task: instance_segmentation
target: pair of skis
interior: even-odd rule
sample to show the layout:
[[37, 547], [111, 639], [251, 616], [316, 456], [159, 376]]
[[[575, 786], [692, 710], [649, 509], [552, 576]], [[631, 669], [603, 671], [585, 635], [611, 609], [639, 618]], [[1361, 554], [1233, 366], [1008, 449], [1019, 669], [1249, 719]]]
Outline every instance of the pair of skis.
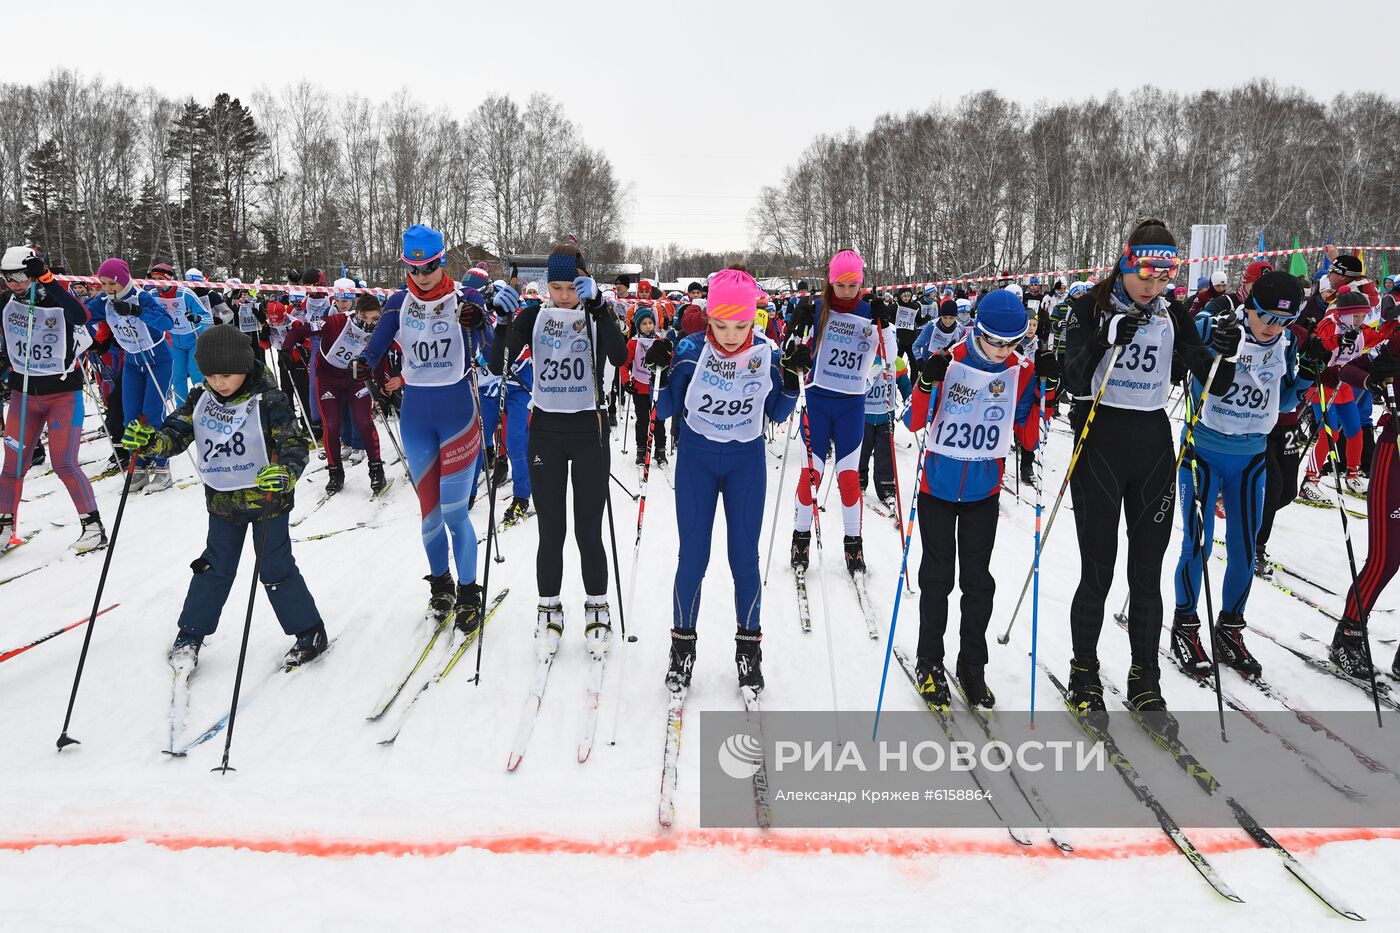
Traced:
[[[550, 672], [558, 649], [556, 645], [555, 650], [538, 656], [530, 688], [520, 717], [506, 764], [507, 771], [514, 772], [521, 764], [540, 711]], [[611, 646], [600, 658], [590, 656], [577, 745], [577, 761], [581, 764], [588, 762], [594, 744], [608, 657], [612, 653]]]
[[[685, 703], [689, 687], [685, 686], [669, 692], [658, 810], [658, 824], [667, 830], [674, 825], [676, 812], [676, 795], [678, 784], [679, 759]], [[763, 752], [764, 742], [761, 702], [754, 689], [740, 686], [740, 692], [747, 718], [757, 732], [757, 757], [752, 763], [754, 770], [750, 779], [757, 827], [764, 830], [771, 828], [772, 814], [766, 757]]]

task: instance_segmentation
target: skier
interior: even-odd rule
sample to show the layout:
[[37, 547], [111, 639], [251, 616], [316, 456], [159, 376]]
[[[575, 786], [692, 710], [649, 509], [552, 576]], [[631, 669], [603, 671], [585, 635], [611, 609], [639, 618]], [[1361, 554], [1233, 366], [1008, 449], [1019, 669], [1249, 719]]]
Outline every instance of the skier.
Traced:
[[[628, 341], [626, 362], [621, 368], [624, 390], [633, 400], [636, 416], [636, 463], [641, 466], [645, 461], [650, 411], [653, 404], [651, 371], [645, 361], [648, 352], [658, 339], [655, 317], [650, 309], [638, 309], [634, 317], [635, 335]], [[655, 426], [655, 460], [658, 465], [665, 465], [667, 461], [666, 421], [658, 416]]]
[[745, 270], [725, 269], [711, 278], [707, 312], [709, 320], [706, 332], [684, 338], [673, 352], [669, 341], [659, 337], [644, 355], [646, 364], [657, 367], [656, 425], [675, 414], [681, 415], [676, 477], [676, 506], [680, 551], [674, 583], [672, 644], [666, 684], [674, 692], [689, 686], [696, 652], [696, 625], [700, 611], [702, 582], [709, 564], [713, 525], [719, 498], [723, 496], [729, 561], [734, 584], [737, 627], [735, 656], [740, 687], [755, 695], [763, 689], [760, 614], [759, 542], [766, 486], [764, 422], [785, 422], [795, 409], [801, 372], [780, 367], [778, 347], [753, 328], [759, 285]]
[[[109, 258], [99, 266], [98, 276], [104, 292], [98, 303], [90, 308], [93, 320], [103, 322], [125, 354], [122, 372], [122, 408], [126, 426], [141, 418], [151, 428], [160, 428], [165, 418], [165, 399], [170, 387], [172, 361], [170, 347], [162, 337], [173, 327], [168, 306], [149, 291], [137, 289], [132, 282], [128, 263], [116, 258]], [[130, 490], [158, 491], [172, 486], [168, 462], [163, 456], [141, 458], [131, 479]]]
[[[368, 452], [368, 471], [373, 496], [380, 494], [387, 486], [377, 430], [374, 425], [369, 386], [364, 381], [352, 378], [349, 369], [351, 362], [364, 354], [381, 316], [380, 302], [371, 294], [363, 294], [356, 298], [353, 281], [341, 279], [336, 282], [336, 308], [324, 318], [319, 329], [315, 367], [323, 447], [327, 462], [326, 495], [334, 495], [343, 489], [345, 477], [341, 456], [341, 415], [347, 408], [359, 438]], [[312, 325], [298, 321], [290, 327], [286, 340], [298, 344], [312, 341]], [[381, 384], [388, 378], [387, 364], [381, 359], [374, 375]]]
[[[528, 449], [528, 430], [531, 417], [533, 374], [532, 356], [529, 347], [524, 347], [505, 372], [503, 365], [504, 387], [503, 409], [494, 415], [504, 419], [505, 453], [508, 457], [513, 497], [502, 518], [502, 526], [508, 527], [524, 519], [530, 512], [531, 485]], [[530, 283], [520, 301], [523, 309], [538, 309], [542, 303], [535, 283]], [[498, 325], [507, 315], [498, 306]], [[489, 405], [484, 404], [484, 417], [492, 416]]]
[[966, 334], [967, 326], [959, 321], [959, 306], [956, 300], [949, 298], [942, 301], [938, 307], [936, 319], [924, 325], [911, 348], [911, 352], [915, 362], [926, 360], [931, 353], [943, 351], [961, 342]]
[[[1311, 441], [1312, 419], [1311, 406], [1302, 399], [1291, 409], [1280, 411], [1276, 424], [1270, 433], [1266, 453], [1268, 471], [1259, 528], [1255, 538], [1254, 574], [1261, 579], [1270, 579], [1274, 572], [1267, 554], [1267, 547], [1278, 511], [1294, 501], [1301, 491], [1300, 467]], [[1298, 348], [1299, 372], [1314, 383], [1329, 355], [1318, 339], [1311, 336], [1296, 320], [1290, 326], [1291, 340]], [[1303, 282], [1295, 277], [1302, 289]]]
[[607, 554], [602, 539], [602, 523], [609, 481], [609, 453], [606, 405], [601, 397], [604, 361], [618, 367], [626, 363], [626, 342], [615, 315], [586, 269], [577, 246], [565, 244], [555, 247], [547, 259], [549, 304], [521, 311], [509, 322], [499, 322], [490, 360], [492, 373], [501, 373], [506, 359], [515, 360], [528, 346], [534, 366], [533, 403], [528, 442], [530, 479], [539, 527], [536, 574], [540, 597], [535, 635], [536, 651], [541, 659], [553, 658], [563, 633], [564, 617], [561, 600], [564, 540], [567, 528], [566, 497], [572, 476], [574, 536], [578, 546], [585, 594], [584, 635], [591, 658], [606, 657], [611, 628], [608, 600]]
[[232, 288], [228, 297], [228, 303], [233, 310], [229, 321], [248, 337], [253, 348], [256, 359], [261, 363], [266, 362], [266, 349], [262, 337], [267, 321], [267, 312], [249, 291], [244, 289], [242, 281], [231, 277], [227, 282]]
[[924, 322], [925, 314], [922, 305], [915, 300], [913, 291], [908, 285], [899, 289], [896, 295], [897, 304], [894, 316], [898, 350], [898, 355], [913, 361], [913, 344]]
[[4, 420], [5, 448], [0, 486], [0, 549], [4, 549], [15, 531], [14, 518], [21, 498], [24, 477], [41, 431], [47, 426], [54, 472], [64, 484], [81, 520], [81, 534], [69, 547], [81, 554], [106, 546], [107, 539], [90, 482], [77, 464], [84, 420], [83, 381], [80, 356], [92, 342], [86, 328], [89, 312], [54, 277], [43, 258], [29, 245], [7, 248], [0, 260], [0, 273], [7, 287], [0, 313], [4, 323], [4, 353], [9, 362], [9, 412]]
[[1316, 444], [1299, 498], [1318, 503], [1327, 503], [1327, 498], [1318, 487], [1319, 477], [1330, 446], [1339, 430], [1346, 439], [1347, 472], [1343, 482], [1343, 487], [1354, 495], [1365, 496], [1366, 481], [1360, 472], [1364, 449], [1361, 405], [1371, 406], [1371, 396], [1363, 387], [1359, 389], [1340, 380], [1341, 369], [1391, 335], [1397, 326], [1395, 321], [1386, 321], [1378, 328], [1364, 326], [1363, 322], [1371, 307], [1365, 294], [1358, 289], [1338, 294], [1330, 310], [1316, 326], [1315, 335], [1331, 354], [1327, 367], [1319, 376], [1320, 386], [1315, 386], [1307, 398], [1313, 403], [1314, 420], [1319, 427]]
[[[1175, 238], [1159, 220], [1144, 220], [1129, 233], [1121, 256], [1108, 275], [1074, 305], [1066, 332], [1066, 363], [1062, 382], [1075, 401], [1070, 422], [1081, 446], [1081, 458], [1069, 481], [1081, 555], [1081, 574], [1070, 612], [1073, 652], [1068, 690], [1073, 708], [1096, 718], [1105, 710], [1097, 652], [1107, 594], [1113, 580], [1121, 514], [1126, 521], [1129, 636], [1132, 663], [1127, 682], [1128, 702], [1143, 713], [1165, 713], [1166, 705], [1159, 686], [1158, 646], [1162, 621], [1162, 562], [1170, 539], [1174, 489], [1174, 452], [1166, 407], [1174, 361], [1188, 367], [1199, 379], [1206, 380], [1218, 353], [1222, 357], [1209, 390], [1222, 396], [1235, 379], [1235, 364], [1230, 361], [1240, 340], [1239, 325], [1216, 327], [1210, 348], [1203, 343], [1184, 307], [1160, 297], [1179, 267]], [[1085, 425], [1095, 398], [1101, 399], [1093, 425]]]
[[911, 431], [930, 423], [918, 508], [923, 557], [919, 570], [920, 624], [916, 669], [919, 692], [935, 705], [946, 708], [950, 699], [943, 664], [949, 595], [954, 587], [955, 564], [960, 563], [961, 613], [959, 650], [955, 673], [971, 704], [992, 709], [996, 699], [985, 681], [984, 670], [988, 659], [985, 635], [992, 614], [995, 583], [990, 566], [998, 519], [998, 494], [1015, 433], [1024, 446], [1035, 448], [1040, 427], [1035, 416], [1035, 376], [1033, 364], [1015, 351], [1027, 329], [1028, 317], [1023, 302], [1009, 290], [997, 289], [980, 302], [976, 323], [967, 337], [949, 352], [938, 352], [922, 363], [907, 418]]
[[[485, 337], [485, 319], [480, 307], [465, 306], [464, 294], [446, 271], [446, 247], [441, 232], [416, 223], [403, 233], [401, 258], [407, 267], [406, 286], [389, 297], [366, 350], [349, 364], [350, 377], [358, 383], [368, 380], [396, 338], [404, 348], [403, 370], [404, 396], [400, 425], [403, 445], [420, 504], [422, 540], [429, 564], [430, 612], [438, 626], [450, 619], [463, 636], [471, 637], [481, 624], [482, 594], [477, 578], [477, 537], [466, 506], [482, 442], [480, 410], [470, 361]], [[455, 586], [449, 562], [448, 535], [458, 577]]]
[[[1178, 471], [1184, 529], [1175, 576], [1175, 610], [1170, 635], [1172, 654], [1179, 667], [1189, 675], [1205, 680], [1212, 672], [1211, 660], [1201, 644], [1197, 609], [1203, 565], [1213, 551], [1216, 498], [1223, 496], [1226, 527], [1227, 564], [1213, 646], [1217, 660], [1248, 677], [1258, 677], [1262, 667], [1244, 643], [1244, 612], [1253, 578], [1255, 543], [1267, 485], [1269, 435], [1280, 412], [1295, 409], [1316, 371], [1316, 361], [1306, 360], [1300, 368], [1289, 325], [1300, 314], [1305, 294], [1295, 278], [1287, 273], [1270, 271], [1255, 283], [1243, 315], [1242, 339], [1236, 355], [1233, 385], [1221, 396], [1208, 395], [1189, 439], [1183, 430], [1182, 443], [1188, 446]], [[1236, 318], [1237, 312], [1226, 310], [1220, 318], [1202, 315], [1196, 323], [1202, 339], [1210, 341], [1216, 328]], [[1193, 379], [1187, 388], [1189, 404], [1197, 405], [1202, 397], [1201, 380]]]
[[233, 325], [220, 325], [206, 329], [197, 340], [195, 355], [205, 379], [159, 429], [136, 420], [129, 424], [122, 442], [135, 455], [169, 457], [194, 444], [197, 451], [195, 461], [204, 484], [209, 521], [206, 549], [192, 565], [194, 573], [178, 622], [178, 631], [168, 655], [173, 668], [187, 671], [195, 665], [204, 638], [214, 633], [237, 572], [245, 536], [252, 525], [255, 548], [261, 544], [259, 575], [283, 631], [297, 640], [284, 659], [288, 668], [307, 662], [325, 651], [329, 643], [323, 621], [292, 554], [289, 527], [296, 481], [307, 465], [308, 439], [299, 429], [288, 399], [273, 383], [271, 373], [257, 363], [247, 338]]
[[866, 570], [862, 534], [862, 510], [858, 470], [860, 448], [863, 440], [865, 380], [876, 351], [876, 340], [884, 340], [884, 357], [891, 360], [898, 349], [893, 330], [880, 327], [891, 322], [882, 301], [873, 305], [860, 297], [865, 263], [852, 249], [836, 253], [829, 264], [828, 282], [820, 303], [800, 303], [793, 316], [789, 345], [804, 338], [811, 369], [806, 378], [809, 389], [804, 417], [811, 461], [798, 478], [791, 560], [793, 567], [808, 566], [814, 505], [813, 491], [819, 487], [827, 456], [834, 445], [836, 481], [841, 495], [844, 531], [844, 554], [848, 572], [857, 573]]
[[211, 312], [188, 287], [175, 284], [175, 272], [168, 263], [155, 263], [148, 271], [148, 277], [164, 284], [153, 286], [151, 290], [165, 308], [169, 316], [171, 375], [169, 380], [176, 406], [182, 405], [187, 398], [190, 386], [202, 382], [202, 375], [194, 358], [197, 335], [212, 324]]
[[892, 376], [886, 374], [884, 363], [877, 358], [872, 364], [865, 400], [865, 426], [860, 458], [859, 474], [862, 493], [866, 490], [870, 476], [870, 464], [873, 454], [876, 497], [886, 509], [894, 508], [896, 488], [895, 465], [892, 455], [892, 412], [896, 406], [893, 401], [897, 390], [900, 402], [907, 401], [913, 389], [903, 355], [895, 357]]

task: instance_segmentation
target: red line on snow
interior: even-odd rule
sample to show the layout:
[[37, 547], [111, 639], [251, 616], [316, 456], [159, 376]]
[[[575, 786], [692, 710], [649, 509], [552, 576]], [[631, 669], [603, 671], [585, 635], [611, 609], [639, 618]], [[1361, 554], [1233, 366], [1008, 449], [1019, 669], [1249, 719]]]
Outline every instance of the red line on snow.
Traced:
[[[907, 859], [937, 856], [984, 856], [1061, 859], [1066, 857], [1049, 844], [1026, 848], [1004, 839], [913, 837], [715, 830], [699, 830], [655, 836], [618, 839], [592, 839], [535, 834], [483, 835], [441, 840], [343, 839], [300, 836], [274, 837], [124, 833], [0, 839], [0, 851], [25, 852], [44, 847], [83, 847], [137, 842], [177, 851], [196, 849], [239, 849], [253, 852], [327, 858], [349, 858], [369, 855], [438, 857], [464, 850], [531, 855], [581, 855], [634, 858], [718, 848], [740, 854], [757, 853], [848, 855], [875, 855]], [[1283, 830], [1274, 835], [1293, 852], [1308, 852], [1332, 843], [1400, 838], [1400, 829]], [[1077, 845], [1072, 858], [1098, 860], [1165, 856], [1176, 850], [1168, 839], [1156, 836], [1142, 840]], [[1254, 841], [1231, 830], [1197, 837], [1198, 847], [1209, 855], [1255, 849]]]

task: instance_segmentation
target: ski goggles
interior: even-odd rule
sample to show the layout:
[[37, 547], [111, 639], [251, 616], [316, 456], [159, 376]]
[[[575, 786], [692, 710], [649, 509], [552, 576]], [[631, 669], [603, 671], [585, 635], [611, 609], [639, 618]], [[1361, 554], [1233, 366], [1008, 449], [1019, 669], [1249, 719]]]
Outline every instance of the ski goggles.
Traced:
[[443, 260], [439, 258], [419, 264], [414, 264], [405, 262], [407, 272], [411, 275], [428, 275], [438, 270], [443, 264]]
[[1298, 316], [1298, 311], [1290, 315], [1281, 314], [1276, 310], [1272, 311], [1263, 309], [1251, 295], [1251, 303], [1261, 322], [1266, 325], [1275, 325], [1282, 326], [1294, 322]]
[[0, 273], [5, 281], [20, 284], [27, 284], [30, 280], [26, 273], [22, 271], [4, 271]]
[[1140, 245], [1136, 249], [1126, 244], [1119, 262], [1119, 271], [1125, 275], [1135, 273], [1143, 280], [1169, 280], [1175, 275], [1181, 265], [1175, 247], [1166, 245]]
[[1013, 337], [1002, 337], [990, 334], [980, 324], [975, 327], [978, 337], [992, 347], [1002, 349], [1016, 347], [1025, 337], [1028, 329]]

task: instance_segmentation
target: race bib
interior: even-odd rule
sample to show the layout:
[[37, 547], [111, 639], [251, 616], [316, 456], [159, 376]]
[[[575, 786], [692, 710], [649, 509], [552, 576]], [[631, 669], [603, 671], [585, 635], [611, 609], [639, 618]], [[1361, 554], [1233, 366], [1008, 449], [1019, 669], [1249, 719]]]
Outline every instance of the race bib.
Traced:
[[29, 305], [11, 298], [5, 306], [4, 315], [5, 340], [7, 355], [15, 372], [31, 376], [60, 376], [70, 371], [72, 367], [66, 365], [66, 343], [64, 333], [68, 326], [62, 309], [49, 307], [33, 307], [32, 320]]
[[631, 375], [634, 382], [644, 386], [651, 386], [651, 372], [645, 362], [646, 354], [658, 338], [652, 337], [644, 337], [638, 336], [635, 340], [635, 349], [631, 366]]
[[872, 373], [872, 380], [869, 388], [865, 396], [865, 414], [870, 415], [885, 415], [889, 413], [894, 395], [894, 378], [886, 375], [882, 367], [877, 367]]
[[595, 391], [590, 354], [592, 340], [585, 328], [590, 326], [585, 312], [581, 310], [565, 310], [550, 306], [541, 306], [536, 318], [532, 335], [534, 370], [533, 406], [544, 411], [567, 413], [596, 409]]
[[832, 311], [828, 315], [814, 365], [815, 369], [811, 385], [832, 391], [850, 395], [863, 395], [866, 389], [865, 378], [879, 339], [878, 329], [872, 321], [861, 316]]
[[404, 351], [403, 379], [409, 386], [434, 386], [455, 384], [467, 374], [467, 355], [463, 330], [458, 320], [457, 293], [453, 291], [439, 299], [425, 303], [411, 294], [407, 295], [400, 310], [399, 341]]
[[1203, 424], [1225, 435], [1269, 434], [1278, 420], [1278, 395], [1280, 384], [1286, 370], [1287, 331], [1268, 348], [1255, 342], [1246, 326], [1236, 361], [1235, 378], [1223, 396], [1207, 395], [1199, 418]]
[[370, 340], [370, 334], [357, 325], [353, 317], [347, 317], [345, 325], [334, 343], [327, 349], [323, 348], [323, 354], [327, 362], [339, 369], [347, 369], [351, 361], [363, 354]]
[[721, 355], [706, 339], [687, 389], [684, 403], [686, 424], [695, 432], [708, 439], [720, 442], [750, 442], [762, 435], [765, 404], [772, 377], [770, 371], [773, 347], [769, 342], [755, 339], [753, 346], [732, 356]]
[[913, 329], [916, 325], [916, 321], [918, 313], [918, 308], [899, 305], [896, 310], [895, 325], [897, 329], [904, 330]]
[[106, 321], [117, 343], [128, 353], [139, 353], [151, 350], [161, 339], [136, 315], [128, 316], [116, 313], [109, 300], [106, 310]]
[[249, 301], [238, 304], [237, 321], [239, 329], [245, 333], [255, 333], [261, 328], [255, 313], [256, 303]]
[[990, 460], [1003, 458], [1009, 453], [1013, 437], [1017, 381], [1017, 368], [996, 372], [985, 372], [955, 360], [950, 365], [940, 392], [938, 407], [927, 442], [928, 451], [959, 460]]
[[255, 395], [245, 402], [235, 405], [225, 404], [206, 388], [193, 412], [196, 463], [202, 481], [215, 490], [228, 491], [251, 488], [256, 485], [256, 476], [269, 462], [260, 414], [260, 395]]
[[304, 320], [317, 328], [321, 324], [331, 311], [331, 299], [320, 296], [310, 296], [306, 299]]
[[186, 316], [186, 308], [183, 290], [177, 289], [175, 296], [170, 298], [164, 297], [156, 293], [157, 300], [163, 305], [173, 322], [171, 333], [179, 335], [195, 334], [195, 327]]
[[1116, 408], [1146, 411], [1161, 409], [1166, 404], [1171, 388], [1170, 375], [1174, 338], [1174, 327], [1170, 315], [1160, 311], [1153, 314], [1149, 322], [1139, 327], [1132, 342], [1120, 349], [1112, 373], [1107, 369], [1113, 350], [1106, 351], [1098, 366], [1091, 384], [1092, 391], [1096, 393], [1106, 377], [1108, 381], [1101, 403]]

